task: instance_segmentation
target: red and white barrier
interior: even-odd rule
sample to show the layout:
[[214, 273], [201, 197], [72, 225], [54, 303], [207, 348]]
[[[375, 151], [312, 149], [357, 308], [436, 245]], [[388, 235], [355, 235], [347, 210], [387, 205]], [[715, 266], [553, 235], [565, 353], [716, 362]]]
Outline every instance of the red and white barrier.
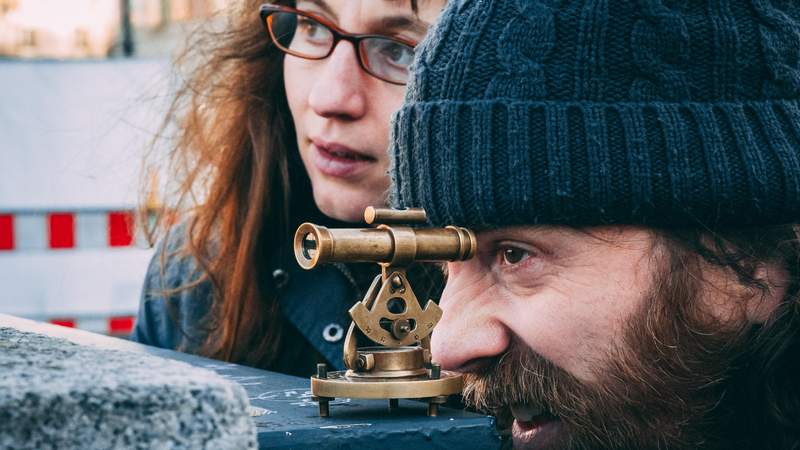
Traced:
[[130, 209], [101, 208], [65, 209], [59, 210], [0, 210], [0, 286], [4, 287], [0, 299], [0, 312], [36, 320], [60, 324], [99, 333], [126, 336], [132, 331], [134, 317], [138, 308], [143, 280], [153, 251], [140, 231], [135, 228], [135, 213]]
[[134, 325], [135, 317], [131, 315], [125, 315], [121, 316], [99, 317], [55, 317], [45, 320], [52, 324], [103, 334], [117, 336], [128, 336], [132, 332]]
[[59, 211], [55, 212], [33, 211], [10, 213], [0, 212], [0, 251], [48, 250], [118, 247], [129, 247], [137, 245], [146, 245], [143, 238], [139, 237], [135, 231], [135, 223], [134, 212], [129, 210], [114, 211], [94, 210], [85, 210], [81, 211]]

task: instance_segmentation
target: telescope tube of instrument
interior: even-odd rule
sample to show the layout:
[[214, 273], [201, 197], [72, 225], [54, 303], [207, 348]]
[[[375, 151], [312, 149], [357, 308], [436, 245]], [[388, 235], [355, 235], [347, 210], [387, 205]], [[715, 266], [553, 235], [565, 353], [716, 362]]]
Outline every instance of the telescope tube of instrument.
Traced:
[[364, 219], [367, 224], [425, 224], [427, 217], [425, 210], [420, 208], [410, 208], [401, 210], [389, 208], [377, 208], [370, 206], [365, 209]]
[[305, 269], [311, 269], [319, 264], [329, 262], [371, 262], [402, 266], [415, 261], [455, 261], [470, 259], [476, 251], [477, 241], [473, 232], [465, 228], [450, 226], [442, 228], [414, 228], [403, 226], [392, 226], [382, 225], [375, 228], [329, 229], [325, 227], [305, 222], [297, 229], [294, 240], [294, 249], [297, 262]]

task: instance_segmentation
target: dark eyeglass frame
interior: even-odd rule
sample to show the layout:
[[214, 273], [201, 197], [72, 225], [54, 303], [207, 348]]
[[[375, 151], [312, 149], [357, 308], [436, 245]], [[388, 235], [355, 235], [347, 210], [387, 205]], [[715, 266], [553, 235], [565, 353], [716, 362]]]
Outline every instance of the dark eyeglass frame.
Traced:
[[[312, 13], [281, 5], [269, 4], [262, 4], [259, 11], [260, 16], [274, 45], [285, 53], [308, 60], [322, 60], [331, 55], [340, 41], [344, 40], [353, 44], [360, 67], [370, 75], [386, 82], [397, 85], [406, 85], [408, 82], [400, 82], [386, 78], [372, 71], [365, 62], [366, 57], [361, 42], [366, 39], [380, 39], [395, 42], [410, 47], [413, 51], [418, 43], [410, 40], [378, 34], [360, 34], [348, 33], [331, 22]], [[271, 15], [278, 12], [291, 13], [310, 18], [326, 27], [332, 32], [333, 40], [329, 50], [324, 56], [313, 57], [295, 52], [281, 45], [277, 37], [273, 34], [270, 19]]]

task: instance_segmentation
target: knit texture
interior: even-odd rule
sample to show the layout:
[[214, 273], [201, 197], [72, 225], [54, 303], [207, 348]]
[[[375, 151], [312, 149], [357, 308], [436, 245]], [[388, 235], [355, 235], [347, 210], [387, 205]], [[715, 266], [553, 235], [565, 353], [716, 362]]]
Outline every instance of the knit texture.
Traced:
[[391, 150], [392, 202], [395, 207], [424, 207], [433, 225], [455, 224], [477, 227], [543, 223], [585, 225], [612, 224], [739, 226], [796, 222], [800, 217], [800, 2], [769, 0], [573, 0], [451, 0], [436, 25], [419, 47], [404, 104], [394, 117]]

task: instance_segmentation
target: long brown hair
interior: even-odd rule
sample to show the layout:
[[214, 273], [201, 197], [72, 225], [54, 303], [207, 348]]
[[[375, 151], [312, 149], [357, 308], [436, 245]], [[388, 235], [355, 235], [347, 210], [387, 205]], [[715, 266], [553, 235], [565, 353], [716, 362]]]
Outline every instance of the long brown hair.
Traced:
[[[204, 325], [209, 335], [198, 351], [205, 356], [267, 368], [272, 364], [281, 339], [281, 323], [274, 286], [264, 276], [269, 268], [267, 258], [287, 241], [291, 205], [313, 205], [307, 178], [297, 155], [294, 129], [284, 90], [282, 65], [283, 55], [270, 42], [257, 11], [262, 0], [245, 0], [224, 19], [228, 22], [224, 30], [215, 30], [209, 25], [194, 34], [187, 49], [177, 60], [177, 67], [187, 69], [189, 74], [174, 96], [163, 130], [174, 129], [168, 157], [170, 182], [161, 211], [179, 211], [182, 227], [173, 227], [169, 220], [157, 220], [166, 241], [170, 232], [184, 232], [181, 256], [194, 258], [198, 267], [198, 277], [178, 289], [190, 289], [208, 280], [212, 284], [214, 297]], [[162, 270], [169, 255], [162, 251]]]
[[[152, 220], [151, 241], [163, 234], [164, 241], [170, 241], [170, 232], [182, 233], [182, 245], [176, 256], [161, 251], [162, 273], [170, 257], [189, 257], [196, 263], [198, 273], [176, 289], [162, 292], [165, 296], [208, 282], [212, 284], [213, 302], [202, 326], [208, 337], [196, 351], [205, 356], [265, 368], [271, 368], [281, 344], [283, 322], [278, 307], [275, 287], [269, 275], [269, 259], [290, 241], [295, 218], [310, 220], [321, 216], [314, 202], [309, 180], [298, 154], [294, 125], [285, 94], [283, 72], [283, 54], [271, 42], [257, 11], [264, 0], [240, 0], [235, 8], [228, 8], [223, 29], [215, 29], [212, 22], [193, 35], [187, 48], [176, 61], [176, 66], [188, 74], [180, 83], [152, 153], [158, 158], [157, 144], [167, 141], [169, 182], [159, 218]], [[175, 210], [179, 212], [181, 227], [173, 227], [174, 220], [168, 220]], [[154, 186], [147, 183], [142, 198], [151, 198]], [[418, 0], [409, 0], [411, 11], [418, 13]], [[271, 0], [276, 3], [294, 6], [294, 0]]]

